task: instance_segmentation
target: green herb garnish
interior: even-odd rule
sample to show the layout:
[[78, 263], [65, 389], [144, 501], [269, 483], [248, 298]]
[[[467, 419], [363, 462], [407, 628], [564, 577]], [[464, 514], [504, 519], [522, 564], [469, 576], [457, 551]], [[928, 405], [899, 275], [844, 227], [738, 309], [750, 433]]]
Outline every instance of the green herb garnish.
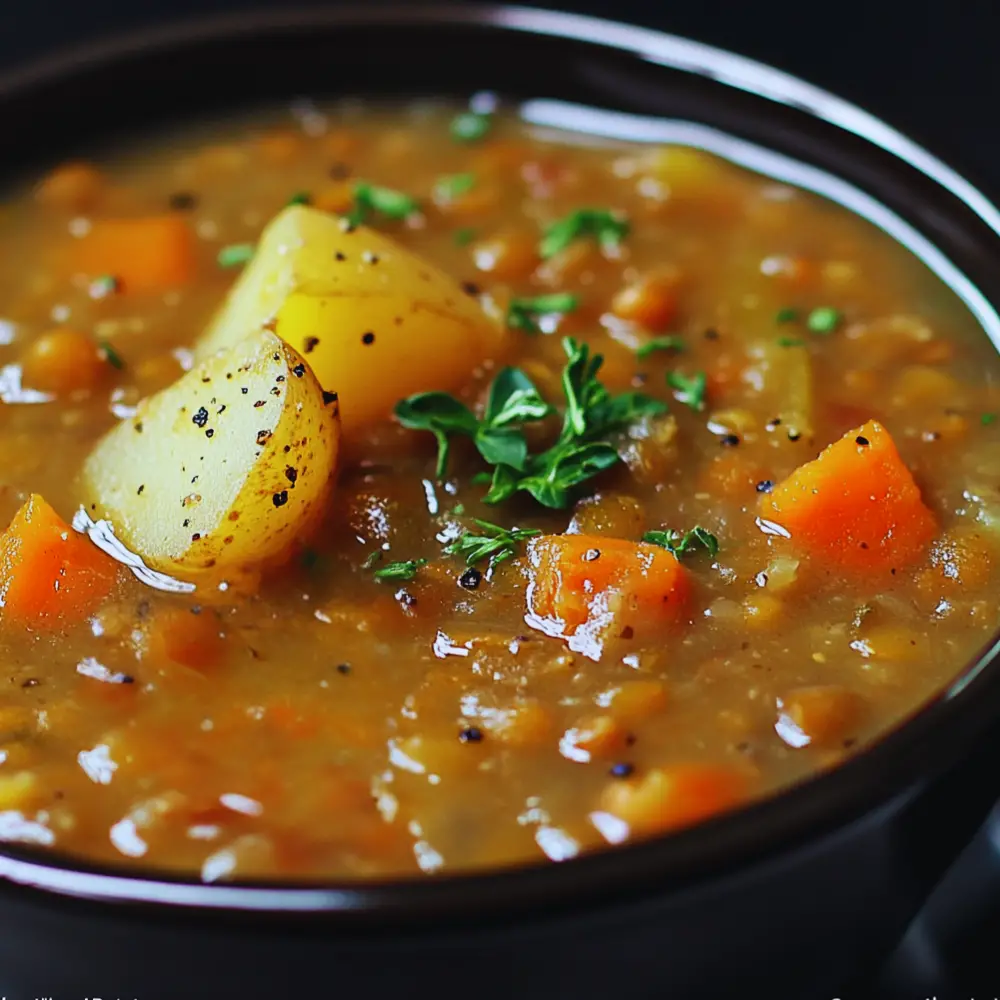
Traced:
[[666, 379], [667, 383], [675, 392], [675, 398], [683, 404], [697, 411], [704, 410], [707, 380], [705, 372], [699, 371], [689, 378], [676, 371], [667, 372]]
[[666, 413], [666, 404], [633, 391], [613, 396], [596, 376], [604, 360], [601, 355], [591, 356], [587, 346], [567, 337], [562, 342], [568, 360], [561, 377], [565, 403], [562, 429], [556, 442], [540, 454], [530, 455], [522, 428], [525, 423], [541, 420], [553, 412], [527, 376], [518, 369], [504, 368], [493, 382], [482, 421], [463, 404], [445, 393], [423, 393], [398, 402], [394, 412], [403, 426], [433, 432], [438, 440], [438, 477], [446, 469], [450, 436], [458, 434], [471, 438], [482, 457], [494, 467], [493, 473], [478, 473], [471, 482], [490, 481], [485, 503], [497, 504], [523, 490], [545, 506], [558, 509], [568, 506], [573, 488], [619, 461], [618, 451], [606, 438], [641, 418]]
[[706, 529], [698, 525], [687, 532], [683, 533], [673, 530], [656, 530], [646, 532], [642, 537], [642, 541], [658, 545], [666, 549], [679, 559], [684, 555], [692, 552], [699, 545], [705, 548], [713, 559], [718, 554], [719, 546], [717, 538]]
[[371, 214], [376, 213], [395, 220], [402, 220], [418, 211], [419, 205], [416, 199], [405, 193], [390, 188], [374, 185], [365, 181], [357, 181], [353, 187], [354, 205], [346, 217], [351, 223], [358, 224], [367, 220]]
[[217, 256], [217, 264], [223, 268], [232, 268], [246, 264], [253, 258], [255, 251], [255, 244], [247, 243], [228, 245], [220, 249]]
[[490, 489], [484, 500], [491, 504], [502, 502], [520, 491], [526, 491], [545, 506], [559, 510], [569, 505], [574, 487], [615, 464], [619, 459], [617, 449], [606, 440], [607, 436], [645, 416], [655, 416], [666, 412], [666, 404], [638, 393], [626, 393], [613, 397], [596, 376], [603, 362], [602, 355], [591, 356], [587, 344], [578, 344], [573, 338], [564, 338], [563, 344], [568, 360], [561, 377], [566, 403], [561, 433], [555, 444], [540, 454], [528, 458], [521, 470], [506, 464], [496, 464]]
[[104, 359], [113, 367], [119, 370], [125, 369], [125, 362], [108, 341], [103, 340], [99, 342], [99, 350]]
[[456, 245], [461, 246], [468, 246], [476, 236], [475, 230], [470, 227], [464, 227], [455, 231], [453, 235], [453, 239]]
[[784, 324], [796, 321], [799, 317], [799, 311], [793, 307], [783, 307], [775, 314], [775, 323], [780, 324]]
[[779, 337], [777, 340], [778, 345], [782, 347], [797, 347], [804, 346], [805, 342], [801, 338], [789, 337]]
[[442, 201], [452, 201], [471, 190], [475, 186], [476, 178], [472, 172], [441, 177], [435, 184], [434, 191], [436, 199]]
[[529, 378], [518, 369], [504, 368], [492, 383], [483, 419], [479, 420], [467, 406], [447, 393], [431, 392], [417, 394], [397, 403], [394, 412], [400, 424], [411, 429], [426, 430], [434, 434], [438, 441], [437, 478], [443, 478], [447, 465], [451, 436], [459, 435], [471, 438], [483, 458], [492, 465], [503, 463], [522, 470], [527, 454], [527, 443], [517, 426], [524, 423], [544, 419], [551, 411]]
[[820, 334], [828, 334], [833, 332], [841, 321], [841, 315], [839, 311], [831, 307], [820, 307], [811, 311], [805, 323], [810, 331]]
[[292, 196], [287, 203], [286, 207], [297, 205], [309, 205], [311, 202], [311, 195], [307, 192], [301, 191]]
[[982, 426], [988, 426], [995, 422], [998, 418], [998, 414], [994, 413], [983, 413], [980, 418], [980, 422]]
[[635, 353], [637, 358], [644, 359], [656, 352], [663, 351], [683, 352], [686, 346], [683, 337], [672, 335], [654, 337], [637, 348]]
[[492, 116], [487, 113], [468, 111], [459, 114], [452, 119], [450, 126], [450, 134], [455, 141], [467, 143], [477, 142], [485, 137], [492, 128]]
[[508, 307], [507, 323], [510, 328], [521, 330], [531, 333], [538, 333], [540, 329], [536, 318], [547, 315], [561, 315], [575, 310], [580, 302], [577, 295], [565, 292], [539, 296], [532, 298], [512, 298]]
[[586, 237], [594, 237], [603, 249], [617, 248], [629, 230], [629, 223], [624, 214], [604, 209], [578, 209], [562, 219], [555, 222], [548, 226], [539, 245], [540, 256], [544, 259], [550, 258], [564, 249], [578, 239]]
[[367, 570], [371, 569], [382, 559], [382, 553], [380, 550], [376, 549], [368, 555], [362, 564], [362, 569]]
[[379, 581], [409, 581], [415, 577], [418, 569], [427, 563], [427, 559], [412, 560], [392, 562], [374, 572], [373, 577]]
[[512, 557], [518, 544], [542, 533], [537, 529], [509, 529], [478, 519], [473, 519], [474, 524], [481, 530], [479, 534], [468, 531], [445, 547], [444, 551], [448, 554], [463, 556], [469, 566], [486, 559], [490, 560], [492, 565], [496, 565]]

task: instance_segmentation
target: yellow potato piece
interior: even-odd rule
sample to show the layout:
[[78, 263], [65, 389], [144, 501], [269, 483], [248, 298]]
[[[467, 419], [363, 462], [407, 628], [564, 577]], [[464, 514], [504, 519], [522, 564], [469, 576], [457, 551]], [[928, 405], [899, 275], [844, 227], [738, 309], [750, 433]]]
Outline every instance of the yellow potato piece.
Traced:
[[122, 542], [154, 569], [198, 583], [240, 578], [247, 569], [284, 560], [319, 521], [330, 497], [339, 448], [340, 426], [336, 396], [323, 390], [305, 361], [271, 332], [262, 331], [203, 361], [173, 384], [142, 402], [135, 417], [122, 421], [97, 443], [84, 465], [81, 481], [82, 499], [90, 516], [109, 520]]
[[457, 389], [479, 365], [502, 355], [505, 329], [495, 316], [487, 315], [477, 296], [468, 294], [454, 279], [378, 232], [307, 206], [286, 207], [264, 230], [255, 254], [197, 346], [199, 358], [233, 343], [247, 331], [271, 325], [278, 335], [307, 359], [324, 388], [338, 391], [344, 425], [348, 430], [389, 417], [397, 400], [419, 391]]

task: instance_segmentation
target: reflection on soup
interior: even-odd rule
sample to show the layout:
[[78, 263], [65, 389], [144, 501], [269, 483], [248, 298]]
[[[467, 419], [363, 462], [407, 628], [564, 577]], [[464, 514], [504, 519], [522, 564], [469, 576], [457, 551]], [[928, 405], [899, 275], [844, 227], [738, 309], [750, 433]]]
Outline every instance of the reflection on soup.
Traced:
[[70, 161], [7, 201], [0, 216], [2, 396], [0, 631], [6, 678], [0, 697], [0, 836], [100, 860], [193, 873], [208, 881], [255, 876], [384, 876], [550, 860], [681, 828], [834, 766], [942, 690], [997, 627], [999, 368], [993, 346], [949, 290], [889, 238], [842, 208], [694, 149], [585, 142], [533, 131], [504, 112], [350, 106], [184, 132], [88, 163]]

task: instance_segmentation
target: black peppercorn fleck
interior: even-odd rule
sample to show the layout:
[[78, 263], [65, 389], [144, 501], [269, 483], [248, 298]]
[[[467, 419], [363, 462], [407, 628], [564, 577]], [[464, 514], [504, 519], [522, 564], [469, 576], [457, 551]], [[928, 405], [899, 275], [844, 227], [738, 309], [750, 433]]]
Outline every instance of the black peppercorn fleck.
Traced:
[[292, 369], [292, 373], [297, 377], [302, 378], [305, 372], [305, 367], [303, 363], [299, 363]]
[[336, 668], [337, 672], [343, 675], [348, 675], [351, 671], [351, 666], [347, 663], [339, 663]]
[[208, 410], [203, 406], [201, 406], [192, 418], [192, 421], [197, 427], [204, 428], [209, 418]]
[[482, 575], [480, 571], [474, 567], [470, 567], [461, 575], [458, 582], [461, 587], [470, 590], [474, 590], [478, 588], [482, 579]]
[[617, 778], [628, 778], [634, 771], [634, 765], [626, 762], [621, 762], [613, 765], [609, 771], [610, 775]]
[[869, 445], [870, 443], [866, 437], [860, 435], [856, 437], [856, 443], [860, 446], [864, 447]]
[[756, 484], [755, 490], [759, 493], [770, 493], [773, 491], [774, 483], [770, 480], [762, 480]]
[[306, 354], [311, 353], [320, 342], [319, 337], [311, 336], [305, 339], [304, 344], [304, 350]]
[[197, 206], [198, 202], [197, 196], [190, 192], [177, 192], [169, 196], [168, 203], [170, 208], [175, 211], [191, 211]]
[[288, 481], [293, 485], [296, 483], [298, 476], [297, 470], [291, 466], [287, 466], [285, 470], [285, 475]]
[[283, 490], [275, 493], [272, 496], [272, 503], [277, 508], [284, 506], [288, 500], [288, 492]]
[[331, 403], [336, 402], [338, 398], [338, 394], [335, 392], [325, 391], [324, 389], [323, 394], [323, 399], [324, 405], [328, 405]]
[[738, 435], [731, 433], [724, 436], [720, 439], [720, 444], [725, 447], [734, 447], [740, 445], [740, 439]]
[[369, 331], [364, 333], [362, 337], [362, 342], [366, 345], [371, 345], [375, 340], [375, 336], [374, 332]]
[[459, 732], [459, 740], [463, 743], [474, 743], [482, 741], [483, 737], [482, 731], [476, 727], [468, 727]]

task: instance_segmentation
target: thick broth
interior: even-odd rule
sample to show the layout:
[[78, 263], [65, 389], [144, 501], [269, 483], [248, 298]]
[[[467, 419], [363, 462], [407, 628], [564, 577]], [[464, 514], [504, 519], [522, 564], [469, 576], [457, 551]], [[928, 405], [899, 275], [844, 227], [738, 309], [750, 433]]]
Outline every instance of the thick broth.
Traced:
[[[299, 191], [326, 211], [348, 211], [358, 177], [419, 197], [423, 212], [407, 221], [377, 220], [380, 229], [495, 300], [573, 291], [578, 308], [512, 334], [512, 358], [557, 403], [565, 335], [605, 354], [601, 378], [615, 392], [638, 390], [668, 403], [671, 415], [620, 445], [626, 461], [583, 484], [576, 507], [548, 511], [523, 494], [498, 506], [483, 504], [482, 460], [458, 441], [444, 482], [435, 481], [435, 439], [387, 420], [348, 440], [333, 504], [309, 552], [250, 598], [166, 595], [126, 577], [95, 615], [53, 631], [0, 620], [5, 679], [0, 690], [0, 837], [51, 845], [83, 856], [225, 878], [257, 875], [359, 877], [488, 867], [573, 854], [681, 825], [830, 768], [914, 711], [960, 670], [998, 626], [994, 571], [999, 517], [997, 352], [949, 290], [889, 238], [837, 206], [692, 149], [545, 141], [503, 113], [479, 142], [455, 142], [448, 131], [455, 108], [385, 109], [353, 104], [293, 118], [280, 112], [174, 135], [99, 159], [93, 171], [65, 168], [8, 200], [0, 215], [0, 356], [28, 388], [53, 390], [51, 402], [23, 405], [9, 387], [1, 412], [0, 518], [5, 523], [36, 492], [69, 521], [80, 502], [74, 476], [93, 443], [143, 397], [174, 381], [235, 275], [217, 262], [221, 247], [255, 241], [265, 223]], [[695, 591], [683, 622], [588, 650], [545, 635], [525, 620], [525, 553], [475, 575], [443, 549], [474, 517], [509, 526], [637, 540], [647, 531], [702, 526], [718, 538], [718, 556], [697, 548], [682, 557]], [[759, 528], [759, 497], [846, 432], [874, 418], [886, 425], [937, 521], [936, 541], [892, 575], [843, 573]], [[197, 235], [195, 276], [165, 291], [104, 287], [64, 266], [65, 249], [97, 218], [180, 215]], [[626, 212], [632, 228], [617, 251], [584, 238], [546, 261], [537, 254], [541, 226], [584, 206]], [[411, 580], [381, 582], [372, 577], [372, 552], [387, 560], [428, 559]], [[667, 372], [706, 376], [706, 408], [687, 406]], [[66, 361], [44, 338], [54, 330], [76, 330], [93, 348]], [[807, 374], [811, 428], [778, 422]], [[90, 658], [133, 682], [111, 683], [77, 669]], [[495, 371], [472, 377], [460, 396], [475, 405]], [[683, 350], [636, 351], [666, 333], [682, 337]], [[472, 185], [449, 198], [439, 179], [468, 174]]]

